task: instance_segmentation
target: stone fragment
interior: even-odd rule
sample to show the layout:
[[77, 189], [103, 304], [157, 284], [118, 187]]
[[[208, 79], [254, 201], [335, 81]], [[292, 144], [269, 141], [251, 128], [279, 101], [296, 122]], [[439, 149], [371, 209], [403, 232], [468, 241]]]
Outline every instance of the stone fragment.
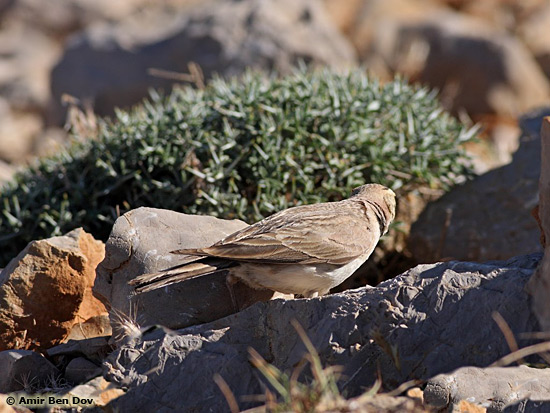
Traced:
[[81, 229], [76, 229], [66, 235], [32, 242], [15, 258], [7, 266], [0, 275], [0, 350], [9, 349], [46, 349], [62, 341], [74, 325], [91, 317], [106, 312], [105, 308], [101, 302], [92, 296], [91, 290], [95, 277], [95, 269], [104, 256], [104, 245]]
[[429, 380], [424, 391], [424, 400], [427, 405], [440, 409], [446, 409], [450, 411], [462, 401], [467, 400], [490, 411], [501, 411], [507, 406], [516, 404], [522, 400], [539, 401], [545, 401], [550, 402], [550, 369], [536, 369], [522, 365], [515, 367], [490, 367], [486, 368], [472, 367], [463, 367], [451, 373], [439, 375]]
[[56, 380], [60, 374], [57, 368], [40, 354], [29, 350], [6, 350], [0, 352], [0, 393], [7, 393], [15, 391], [24, 390], [30, 393], [43, 389], [49, 383]]
[[106, 405], [111, 401], [124, 394], [125, 392], [121, 389], [116, 387], [111, 383], [107, 382], [103, 377], [97, 377], [83, 384], [77, 386], [71, 389], [65, 394], [68, 396], [75, 396], [81, 398], [90, 398], [94, 399], [94, 406], [101, 407]]
[[71, 383], [76, 384], [83, 383], [97, 376], [101, 375], [102, 371], [101, 367], [94, 363], [83, 357], [77, 357], [70, 361], [68, 365], [66, 366], [64, 376], [67, 381]]

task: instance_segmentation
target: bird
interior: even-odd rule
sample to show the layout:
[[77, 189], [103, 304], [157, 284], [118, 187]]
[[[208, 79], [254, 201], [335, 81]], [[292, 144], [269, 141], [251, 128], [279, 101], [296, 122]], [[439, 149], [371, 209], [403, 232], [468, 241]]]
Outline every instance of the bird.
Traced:
[[208, 247], [175, 250], [170, 253], [187, 255], [188, 259], [183, 263], [159, 272], [141, 275], [129, 282], [139, 294], [192, 278], [225, 271], [229, 272], [229, 280], [240, 280], [254, 289], [267, 289], [286, 294], [294, 294], [309, 298], [326, 294], [353, 274], [370, 256], [382, 235], [386, 234], [395, 216], [396, 206], [396, 195], [391, 189], [379, 184], [371, 183], [354, 188], [349, 198], [339, 201], [296, 206], [281, 211], [230, 235]]

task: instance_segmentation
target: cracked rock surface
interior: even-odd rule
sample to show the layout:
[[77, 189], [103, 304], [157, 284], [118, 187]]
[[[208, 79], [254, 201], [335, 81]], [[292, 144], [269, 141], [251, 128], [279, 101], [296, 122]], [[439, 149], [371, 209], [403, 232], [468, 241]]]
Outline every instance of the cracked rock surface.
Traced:
[[429, 380], [424, 392], [424, 399], [427, 404], [440, 409], [454, 406], [462, 400], [468, 400], [484, 407], [491, 411], [502, 411], [506, 406], [510, 406], [508, 411], [513, 411], [512, 406], [522, 402], [522, 400], [529, 399], [531, 403], [546, 401], [545, 411], [550, 411], [550, 369], [537, 369], [523, 365], [515, 367], [491, 367], [487, 368], [467, 367], [461, 368], [452, 373], [439, 375]]
[[[319, 353], [323, 365], [340, 365], [344, 368], [341, 386], [349, 398], [360, 393], [373, 384], [379, 370], [386, 390], [391, 389], [408, 380], [430, 378], [466, 365], [484, 367], [510, 352], [505, 340], [491, 315], [496, 311], [505, 319], [516, 337], [521, 333], [537, 331], [537, 322], [530, 309], [530, 299], [524, 287], [541, 258], [540, 253], [518, 257], [504, 262], [473, 263], [449, 262], [418, 266], [374, 288], [367, 287], [314, 299], [276, 300], [258, 303], [238, 313], [210, 323], [193, 326], [173, 332], [154, 327], [126, 339], [125, 343], [111, 355], [106, 364], [106, 378], [130, 390], [111, 404], [116, 411], [130, 411], [141, 409], [161, 411], [227, 411], [226, 401], [212, 378], [215, 373], [220, 374], [230, 386], [242, 409], [253, 405], [242, 400], [244, 396], [264, 393], [264, 381], [248, 361], [248, 348], [253, 347], [270, 363], [281, 369], [291, 372], [304, 356], [305, 348], [291, 324], [295, 318], [304, 328]], [[530, 343], [519, 341], [520, 347]]]

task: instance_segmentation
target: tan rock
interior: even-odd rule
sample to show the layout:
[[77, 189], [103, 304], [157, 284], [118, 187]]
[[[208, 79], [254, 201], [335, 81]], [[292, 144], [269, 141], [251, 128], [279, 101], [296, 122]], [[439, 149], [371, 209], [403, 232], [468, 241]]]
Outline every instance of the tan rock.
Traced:
[[16, 167], [13, 165], [8, 163], [1, 160], [0, 161], [0, 184], [7, 181], [11, 180], [16, 171]]
[[541, 7], [536, 13], [532, 13], [529, 17], [522, 22], [518, 28], [518, 34], [533, 54], [549, 80], [550, 78], [550, 4], [546, 3], [545, 7]]
[[[7, 396], [2, 394], [0, 394], [0, 413], [15, 413], [15, 411], [12, 407], [12, 406], [8, 404], [6, 400]], [[29, 412], [31, 411], [29, 410], [28, 410]]]
[[[376, 13], [369, 16], [355, 34], [353, 40], [363, 61], [369, 70], [392, 76], [397, 73], [403, 74], [410, 79], [439, 89], [442, 102], [447, 108], [456, 112], [465, 110], [472, 116], [495, 114], [506, 117], [515, 117], [531, 109], [547, 103], [550, 98], [550, 85], [528, 49], [514, 37], [502, 30], [491, 28], [483, 21], [443, 9], [437, 9], [423, 2], [414, 6], [403, 0], [392, 0], [379, 7]], [[390, 8], [391, 3], [399, 6]]]
[[75, 323], [64, 341], [89, 339], [89, 338], [105, 336], [110, 336], [112, 332], [108, 313], [101, 314], [91, 317], [83, 323]]
[[111, 401], [126, 393], [121, 389], [116, 387], [111, 383], [107, 381], [102, 377], [97, 377], [84, 384], [75, 387], [67, 393], [70, 396], [75, 396], [81, 398], [93, 398], [95, 406], [106, 406]]
[[14, 111], [4, 99], [0, 98], [0, 159], [10, 162], [21, 162], [28, 158], [32, 150], [34, 138], [39, 132], [43, 125], [40, 117], [35, 114], [22, 111]]
[[84, 321], [91, 317], [106, 312], [105, 306], [92, 296], [91, 289], [95, 279], [95, 268], [104, 256], [104, 245], [82, 229], [76, 229], [66, 235], [32, 242], [15, 258], [11, 261], [1, 274], [0, 281], [0, 350], [9, 349], [46, 349], [62, 341], [67, 335], [74, 324]]
[[344, 2], [340, 0], [324, 0], [324, 4], [328, 14], [342, 32], [348, 34], [353, 31], [357, 23], [357, 21], [366, 2], [365, 0], [348, 0]]

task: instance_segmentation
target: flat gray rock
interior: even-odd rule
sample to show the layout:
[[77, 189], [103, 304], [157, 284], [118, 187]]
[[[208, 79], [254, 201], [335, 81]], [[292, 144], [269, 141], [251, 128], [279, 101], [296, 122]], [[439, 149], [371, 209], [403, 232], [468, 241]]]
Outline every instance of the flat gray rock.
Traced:
[[[200, 277], [142, 294], [136, 295], [132, 286], [128, 285], [129, 281], [142, 274], [154, 272], [171, 267], [183, 261], [185, 256], [170, 254], [174, 249], [207, 247], [234, 232], [248, 225], [240, 220], [224, 220], [208, 216], [189, 215], [167, 210], [143, 207], [130, 211], [117, 219], [105, 247], [105, 260], [99, 264], [93, 293], [100, 298], [110, 310], [110, 316], [114, 337], [118, 336], [121, 330], [133, 323], [144, 325], [160, 324], [173, 329], [212, 321], [226, 316], [235, 312], [224, 273]], [[254, 290], [241, 283], [237, 283], [233, 287], [238, 307], [244, 308], [258, 301], [268, 300], [274, 293], [267, 290]]]
[[460, 368], [452, 373], [439, 375], [429, 380], [424, 391], [424, 401], [429, 405], [439, 409], [446, 408], [450, 410], [462, 400], [466, 400], [486, 408], [490, 412], [502, 411], [507, 407], [514, 411], [512, 407], [525, 400], [532, 402], [540, 402], [545, 401], [550, 403], [550, 369], [541, 369], [531, 368], [524, 365], [515, 367], [491, 367], [487, 368], [469, 367]]
[[106, 362], [106, 378], [130, 390], [111, 404], [113, 408], [123, 412], [141, 409], [164, 412], [174, 411], [203, 412], [227, 410], [226, 401], [212, 378], [216, 372], [223, 377], [240, 403], [240, 408], [251, 407], [241, 399], [247, 395], [262, 394], [265, 382], [248, 361], [248, 348], [253, 347], [270, 363], [290, 372], [304, 356], [305, 348], [290, 323], [294, 318], [302, 325], [319, 353], [324, 365], [340, 365], [344, 367], [342, 389], [350, 397], [360, 394], [373, 384], [380, 370], [384, 389], [391, 389], [408, 380], [430, 378], [466, 365], [487, 366], [510, 351], [491, 314], [498, 310], [516, 336], [524, 332], [537, 331], [538, 327], [530, 308], [530, 300], [523, 288], [541, 259], [540, 253], [516, 258], [508, 261], [488, 263], [449, 262], [418, 266], [401, 275], [374, 288], [367, 287], [314, 299], [276, 300], [256, 304], [238, 313], [207, 324], [194, 326], [174, 332], [154, 327], [139, 336], [130, 337]]

